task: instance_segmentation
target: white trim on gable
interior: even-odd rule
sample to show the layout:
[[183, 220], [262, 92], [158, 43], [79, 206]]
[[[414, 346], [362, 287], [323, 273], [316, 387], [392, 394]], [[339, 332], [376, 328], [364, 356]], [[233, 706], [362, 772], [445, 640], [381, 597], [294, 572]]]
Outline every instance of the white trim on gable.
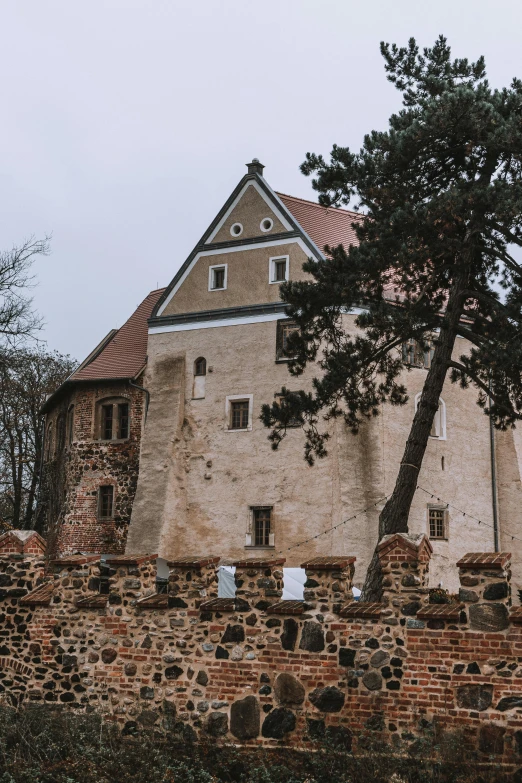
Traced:
[[158, 311], [156, 316], [161, 316], [165, 309], [179, 289], [194, 267], [200, 257], [219, 255], [262, 248], [268, 248], [294, 244], [299, 245], [308, 259], [311, 256], [310, 249], [301, 237], [292, 237], [266, 242], [258, 242], [250, 244], [202, 251], [196, 254], [192, 261], [164, 301]]
[[274, 201], [270, 200], [259, 185], [255, 180], [249, 180], [245, 185], [210, 235], [206, 240], [204, 244], [210, 244], [218, 233], [232, 212], [243, 197], [249, 187], [253, 187], [258, 193], [283, 225], [288, 232], [293, 230], [292, 226]]
[[193, 330], [249, 324], [273, 321], [288, 318], [284, 313], [273, 313], [268, 314], [248, 316], [207, 321], [196, 321], [188, 323], [160, 326], [153, 326], [149, 328], [148, 334], [157, 334], [169, 332], [189, 331]]

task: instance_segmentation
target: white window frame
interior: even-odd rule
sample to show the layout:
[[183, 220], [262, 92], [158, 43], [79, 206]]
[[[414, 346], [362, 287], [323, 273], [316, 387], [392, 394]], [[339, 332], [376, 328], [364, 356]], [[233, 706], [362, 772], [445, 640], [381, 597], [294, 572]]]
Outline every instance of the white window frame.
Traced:
[[[434, 440], [446, 441], [447, 437], [446, 414], [446, 406], [443, 399], [439, 397], [439, 408], [438, 413], [435, 414], [434, 424], [437, 430], [437, 415], [439, 418], [438, 426], [439, 434], [428, 436]], [[419, 392], [415, 398], [415, 414], [417, 411], [419, 402], [422, 392]]]
[[[212, 292], [218, 291], [222, 291], [227, 289], [228, 277], [228, 266], [225, 262], [225, 264], [218, 264], [209, 266], [208, 290]], [[216, 288], [212, 287], [213, 279], [213, 274], [216, 269], [225, 269], [224, 280], [224, 284], [223, 288]]]
[[[247, 530], [245, 536], [245, 547], [250, 549], [263, 550], [267, 550], [274, 549], [275, 545], [274, 518], [274, 504], [255, 504], [248, 507]], [[271, 530], [269, 534], [269, 545], [257, 545], [255, 541], [254, 510], [261, 508], [271, 508]]]
[[[449, 541], [449, 511], [448, 506], [437, 504], [428, 504], [426, 511], [426, 521], [427, 535], [429, 540], [434, 542], [441, 541]], [[443, 519], [444, 535], [441, 537], [432, 537], [430, 527], [430, 511], [443, 511]]]
[[[243, 225], [239, 222], [236, 221], [231, 225], [230, 230], [230, 234], [233, 238], [237, 238], [241, 236], [243, 232]], [[236, 225], [240, 228], [240, 231], [236, 233], [233, 230]]]
[[[272, 218], [267, 216], [262, 219], [260, 223], [260, 229], [263, 233], [267, 233], [271, 231], [274, 225], [274, 222]], [[264, 221], [270, 221], [270, 225], [267, 229], [262, 225], [266, 222]]]
[[[288, 281], [289, 277], [289, 255], [280, 255], [282, 256], [271, 257], [269, 260], [269, 284], [279, 284]], [[281, 281], [273, 279], [275, 276], [275, 262], [281, 261], [286, 260], [285, 277], [285, 281]]]
[[[253, 394], [241, 394], [237, 395], [230, 395], [225, 398], [225, 430], [233, 433], [240, 432], [251, 431], [253, 426]], [[248, 401], [249, 405], [248, 424], [247, 428], [235, 429], [230, 428], [231, 401]]]

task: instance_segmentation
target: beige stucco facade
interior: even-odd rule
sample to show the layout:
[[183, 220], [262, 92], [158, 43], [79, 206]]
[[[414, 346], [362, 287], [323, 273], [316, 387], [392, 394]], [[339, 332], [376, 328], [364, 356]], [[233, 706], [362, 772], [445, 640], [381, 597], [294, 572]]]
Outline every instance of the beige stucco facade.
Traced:
[[[292, 390], [309, 387], [318, 368], [310, 367], [301, 379], [290, 376], [285, 362], [276, 361], [277, 322], [286, 316], [280, 311], [242, 315], [242, 308], [279, 302], [279, 286], [269, 280], [270, 257], [289, 255], [290, 279], [303, 279], [302, 264], [311, 253], [303, 240], [292, 236], [272, 247], [269, 236], [260, 237], [260, 242], [216, 248], [215, 243], [229, 241], [231, 224], [241, 222], [246, 240], [259, 236], [259, 222], [268, 214], [274, 221], [274, 232], [290, 230], [277, 216], [277, 204], [270, 214], [269, 195], [263, 201], [257, 189], [249, 188], [214, 229], [211, 241], [198, 248], [151, 322], [145, 380], [151, 399], [142, 439], [139, 478], [127, 543], [127, 552], [155, 552], [167, 559], [188, 554], [218, 554], [225, 561], [260, 553], [252, 544], [252, 507], [272, 507], [272, 552], [284, 554], [290, 567], [316, 555], [348, 554], [357, 556], [355, 584], [361, 585], [377, 539], [378, 516], [385, 498], [392, 490], [415, 409], [415, 397], [421, 390], [427, 371], [421, 368], [403, 372], [410, 399], [404, 407], [385, 406], [377, 417], [363, 426], [355, 437], [341, 419], [329, 424], [328, 455], [310, 468], [304, 460], [304, 435], [300, 429], [291, 429], [277, 451], [273, 451], [259, 416], [262, 404], [271, 402], [283, 385]], [[443, 394], [445, 423], [443, 437], [431, 438], [417, 483], [435, 497], [419, 489], [413, 501], [409, 523], [411, 533], [428, 532], [428, 504], [447, 507], [447, 540], [434, 540], [430, 582], [456, 591], [454, 562], [467, 552], [494, 550], [491, 458], [489, 421], [476, 403], [476, 390], [462, 390], [447, 381]], [[515, 586], [522, 571], [522, 542], [510, 538], [517, 529], [522, 497], [520, 474], [522, 447], [518, 432], [496, 434], [497, 487], [501, 549], [514, 552]], [[249, 399], [251, 426], [240, 431], [230, 430], [227, 397]], [[227, 264], [227, 289], [209, 292], [209, 266]], [[194, 393], [194, 362], [200, 357], [206, 358], [207, 374]], [[205, 321], [184, 320], [181, 315], [216, 310], [216, 316]], [[466, 352], [465, 341], [459, 340], [454, 355]], [[217, 312], [225, 308], [238, 308], [235, 317]], [[349, 329], [355, 329], [354, 315], [345, 316]]]

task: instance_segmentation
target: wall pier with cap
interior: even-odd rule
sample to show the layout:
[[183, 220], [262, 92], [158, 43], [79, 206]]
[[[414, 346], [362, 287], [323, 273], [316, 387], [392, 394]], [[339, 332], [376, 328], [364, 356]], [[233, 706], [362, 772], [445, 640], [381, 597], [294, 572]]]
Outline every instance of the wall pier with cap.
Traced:
[[8, 535], [0, 538], [0, 693], [8, 694], [11, 702], [68, 706], [77, 711], [100, 711], [130, 735], [152, 728], [178, 741], [200, 737], [271, 746], [300, 744], [333, 727], [356, 752], [359, 735], [370, 733], [389, 742], [396, 736], [422, 737], [424, 731], [456, 731], [464, 728], [479, 760], [491, 757], [491, 737], [495, 738], [494, 757], [505, 765], [522, 766], [522, 609], [510, 607], [510, 554], [470, 553], [458, 562], [462, 591], [451, 603], [433, 604], [426, 585], [431, 549], [428, 539], [400, 534], [383, 539], [378, 549], [385, 581], [381, 603], [353, 601], [352, 586], [355, 556], [316, 558], [302, 563], [307, 578], [303, 601], [283, 601], [284, 557], [249, 558], [236, 561], [236, 598], [217, 598], [218, 555], [188, 556], [169, 563], [168, 591], [156, 587], [156, 555], [111, 556], [102, 563], [97, 556], [76, 555], [49, 563], [45, 560], [43, 539]]

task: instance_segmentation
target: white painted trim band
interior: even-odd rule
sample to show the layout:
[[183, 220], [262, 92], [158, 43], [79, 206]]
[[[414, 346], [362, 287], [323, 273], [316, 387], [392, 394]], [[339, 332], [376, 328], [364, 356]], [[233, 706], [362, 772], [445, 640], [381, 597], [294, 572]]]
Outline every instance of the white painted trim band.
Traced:
[[187, 331], [201, 329], [231, 326], [274, 321], [287, 318], [286, 314], [282, 313], [273, 313], [253, 316], [249, 316], [208, 321], [203, 321], [179, 324], [149, 327], [148, 334], [157, 334], [171, 332]]

